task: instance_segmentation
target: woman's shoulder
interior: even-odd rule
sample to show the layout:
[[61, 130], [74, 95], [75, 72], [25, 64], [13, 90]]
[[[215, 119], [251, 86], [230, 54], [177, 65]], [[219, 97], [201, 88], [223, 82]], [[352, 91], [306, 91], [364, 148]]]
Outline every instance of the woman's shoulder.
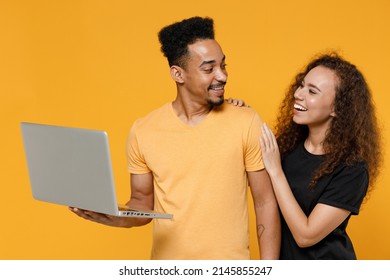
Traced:
[[359, 162], [347, 163], [345, 163], [345, 162], [338, 165], [335, 169], [333, 173], [334, 176], [340, 175], [347, 176], [355, 177], [358, 176], [368, 176], [368, 166], [366, 162], [362, 161]]

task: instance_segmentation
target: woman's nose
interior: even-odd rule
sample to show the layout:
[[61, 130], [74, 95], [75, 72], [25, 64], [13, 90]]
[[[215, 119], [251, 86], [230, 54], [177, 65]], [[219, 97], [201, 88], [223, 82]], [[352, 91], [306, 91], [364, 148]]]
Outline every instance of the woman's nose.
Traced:
[[299, 87], [299, 89], [298, 87], [294, 94], [294, 98], [300, 100], [302, 100], [303, 96], [303, 87]]

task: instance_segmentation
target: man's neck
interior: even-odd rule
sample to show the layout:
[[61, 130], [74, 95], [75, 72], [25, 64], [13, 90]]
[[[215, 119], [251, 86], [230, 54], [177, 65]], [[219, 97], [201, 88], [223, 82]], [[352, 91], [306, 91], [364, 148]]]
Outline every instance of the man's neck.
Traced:
[[190, 126], [195, 126], [201, 123], [212, 109], [212, 106], [209, 104], [201, 104], [191, 101], [186, 101], [178, 97], [172, 102], [172, 106], [175, 113], [183, 122]]

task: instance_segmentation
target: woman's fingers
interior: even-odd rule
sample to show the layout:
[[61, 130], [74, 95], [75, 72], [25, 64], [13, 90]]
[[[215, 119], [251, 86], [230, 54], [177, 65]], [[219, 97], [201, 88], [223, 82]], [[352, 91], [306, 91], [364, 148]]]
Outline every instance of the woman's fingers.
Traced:
[[276, 139], [276, 138], [271, 129], [264, 123], [261, 128], [262, 134], [260, 137], [260, 143], [262, 147], [264, 152], [271, 152], [278, 151], [278, 145]]

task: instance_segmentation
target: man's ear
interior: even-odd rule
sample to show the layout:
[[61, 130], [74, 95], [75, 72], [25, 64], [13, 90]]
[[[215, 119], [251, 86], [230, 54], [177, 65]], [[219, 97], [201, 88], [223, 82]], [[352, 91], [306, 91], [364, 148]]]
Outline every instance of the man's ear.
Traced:
[[170, 74], [173, 79], [174, 80], [178, 83], [182, 84], [183, 82], [184, 84], [183, 75], [183, 69], [181, 67], [174, 65], [170, 67]]

